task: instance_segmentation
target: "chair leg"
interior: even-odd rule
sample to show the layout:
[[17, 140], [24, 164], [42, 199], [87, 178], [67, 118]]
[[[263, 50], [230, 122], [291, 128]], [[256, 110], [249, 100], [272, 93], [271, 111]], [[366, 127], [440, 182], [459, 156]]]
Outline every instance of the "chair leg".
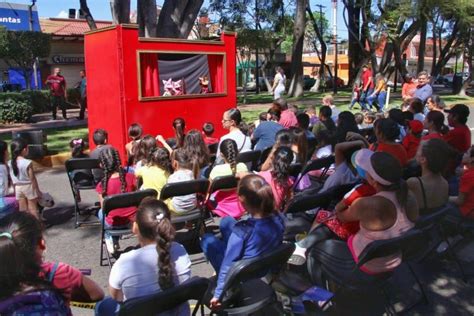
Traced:
[[422, 300], [423, 304], [428, 304], [429, 301], [428, 300], [426, 293], [422, 284], [417, 276], [414, 271], [414, 270], [409, 262], [407, 265], [418, 286], [420, 290], [422, 296]]
[[397, 313], [395, 309], [390, 300], [390, 298], [386, 290], [385, 291], [385, 287], [382, 287], [381, 290], [385, 300], [385, 310], [388, 315], [397, 315]]
[[440, 228], [440, 232], [442, 236], [442, 239], [448, 244], [447, 251], [449, 255], [454, 261], [458, 267], [461, 274], [461, 278], [465, 284], [466, 282], [467, 284], [467, 277], [463, 267], [462, 266], [462, 265], [455, 253], [453, 252], [451, 243], [449, 242], [449, 238], [447, 237], [443, 228], [441, 226]]
[[104, 232], [103, 230], [101, 234], [100, 251], [100, 266], [103, 266], [104, 256]]

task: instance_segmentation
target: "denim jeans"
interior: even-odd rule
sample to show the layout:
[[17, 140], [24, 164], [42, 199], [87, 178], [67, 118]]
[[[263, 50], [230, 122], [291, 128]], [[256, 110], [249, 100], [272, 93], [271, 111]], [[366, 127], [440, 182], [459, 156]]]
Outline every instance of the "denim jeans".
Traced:
[[238, 222], [233, 218], [229, 216], [222, 218], [220, 224], [220, 230], [222, 237], [222, 239], [217, 238], [214, 234], [205, 234], [201, 239], [201, 247], [206, 257], [210, 262], [217, 274], [218, 274], [225, 255], [228, 240], [232, 232], [234, 225]]
[[374, 89], [372, 88], [370, 88], [366, 91], [361, 93], [360, 101], [359, 102], [361, 106], [365, 109], [368, 109], [367, 104], [367, 100], [368, 96], [369, 96], [373, 93]]
[[118, 315], [119, 310], [120, 308], [120, 304], [112, 298], [110, 297], [105, 297], [104, 299], [96, 303], [94, 314], [97, 316], [111, 316]]

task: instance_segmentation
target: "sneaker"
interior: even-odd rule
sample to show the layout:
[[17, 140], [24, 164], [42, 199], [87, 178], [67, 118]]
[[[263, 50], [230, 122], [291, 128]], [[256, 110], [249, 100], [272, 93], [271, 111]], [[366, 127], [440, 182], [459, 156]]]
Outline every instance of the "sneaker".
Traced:
[[114, 254], [116, 250], [115, 247], [114, 242], [112, 238], [113, 237], [107, 236], [105, 238], [105, 242], [107, 249], [107, 250], [110, 254]]

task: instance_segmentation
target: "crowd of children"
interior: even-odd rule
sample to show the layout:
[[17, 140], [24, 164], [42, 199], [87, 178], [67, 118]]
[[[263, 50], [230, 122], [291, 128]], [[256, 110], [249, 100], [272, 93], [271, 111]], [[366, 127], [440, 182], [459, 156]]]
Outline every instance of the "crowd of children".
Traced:
[[[98, 215], [108, 230], [133, 226], [140, 248], [121, 255], [112, 268], [109, 279], [110, 297], [106, 298], [98, 285], [67, 264], [42, 261], [41, 254], [45, 249], [37, 201], [42, 195], [28, 151], [27, 143], [17, 138], [10, 143], [11, 160], [5, 142], [0, 141], [0, 253], [4, 261], [0, 265], [0, 301], [5, 301], [28, 287], [31, 293], [47, 292], [47, 300], [59, 310], [68, 310], [69, 300], [98, 301], [96, 312], [100, 315], [114, 315], [120, 302], [171, 288], [191, 278], [191, 262], [185, 248], [174, 241], [175, 231], [171, 219], [196, 209], [198, 201], [196, 194], [177, 196], [162, 202], [158, 200], [165, 184], [207, 178], [212, 182], [221, 177], [234, 176], [239, 180], [237, 189], [217, 191], [208, 197], [206, 206], [215, 215], [221, 217], [220, 226], [221, 238], [209, 233], [201, 237], [201, 248], [217, 273], [217, 285], [209, 304], [210, 308], [219, 308], [226, 275], [234, 262], [258, 256], [275, 248], [282, 243], [285, 230], [285, 211], [297, 194], [324, 193], [343, 185], [353, 185], [352, 189], [334, 208], [317, 212], [301, 232], [307, 238], [300, 238], [290, 264], [301, 264], [311, 256], [313, 272], [332, 265], [356, 266], [358, 256], [371, 241], [399, 236], [414, 226], [418, 214], [425, 215], [451, 201], [460, 216], [474, 219], [474, 149], [471, 145], [470, 132], [466, 124], [470, 109], [461, 103], [443, 111], [438, 110], [439, 98], [432, 96], [428, 99], [429, 111], [419, 99], [406, 99], [407, 111], [393, 109], [386, 113], [340, 111], [334, 104], [332, 96], [325, 96], [317, 114], [314, 106], [302, 111], [280, 98], [259, 118], [257, 127], [247, 127], [238, 108], [223, 112], [222, 125], [229, 132], [220, 138], [213, 137], [214, 127], [209, 121], [204, 123], [201, 130], [186, 130], [185, 119], [177, 118], [171, 123], [176, 137], [167, 140], [160, 135], [148, 135], [139, 123], [131, 124], [128, 132], [130, 140], [125, 147], [126, 157], [120, 157], [119, 150], [108, 144], [108, 132], [98, 128], [93, 135], [95, 149], [86, 155], [87, 144], [81, 138], [70, 141], [72, 158], [97, 158], [101, 168], [92, 171], [100, 206], [106, 197], [142, 189], [155, 189], [158, 199], [145, 199], [139, 206], [116, 209], [104, 215], [101, 209]], [[317, 185], [308, 178], [303, 187], [294, 188], [296, 182], [291, 171], [295, 163], [305, 166], [308, 160], [323, 159], [334, 155], [334, 164], [327, 166], [325, 182]], [[392, 270], [401, 263], [401, 255], [367, 262], [359, 273], [377, 274]], [[249, 170], [249, 165], [237, 162], [238, 154], [253, 149], [262, 151], [261, 165], [255, 170]], [[377, 95], [382, 111], [385, 83], [378, 80], [374, 94], [367, 95], [370, 106]], [[113, 255], [120, 247], [117, 237], [113, 237], [106, 231], [105, 241], [108, 251]], [[175, 309], [177, 315], [189, 315], [189, 306], [184, 303]], [[417, 176], [404, 180], [406, 170], [419, 167]], [[312, 170], [309, 177], [321, 177], [321, 170]], [[357, 87], [351, 108], [360, 95]], [[321, 285], [321, 280], [312, 277], [313, 282]], [[80, 172], [72, 178], [80, 181]]]

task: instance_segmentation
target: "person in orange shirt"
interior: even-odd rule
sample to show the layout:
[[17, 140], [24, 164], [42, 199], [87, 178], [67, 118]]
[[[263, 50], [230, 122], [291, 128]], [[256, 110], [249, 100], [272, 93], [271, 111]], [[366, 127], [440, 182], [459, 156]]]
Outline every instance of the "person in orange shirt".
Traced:
[[413, 80], [413, 76], [409, 74], [408, 74], [406, 75], [405, 76], [405, 82], [402, 87], [402, 99], [405, 101], [407, 101], [415, 96], [414, 95], [417, 85], [417, 82]]

